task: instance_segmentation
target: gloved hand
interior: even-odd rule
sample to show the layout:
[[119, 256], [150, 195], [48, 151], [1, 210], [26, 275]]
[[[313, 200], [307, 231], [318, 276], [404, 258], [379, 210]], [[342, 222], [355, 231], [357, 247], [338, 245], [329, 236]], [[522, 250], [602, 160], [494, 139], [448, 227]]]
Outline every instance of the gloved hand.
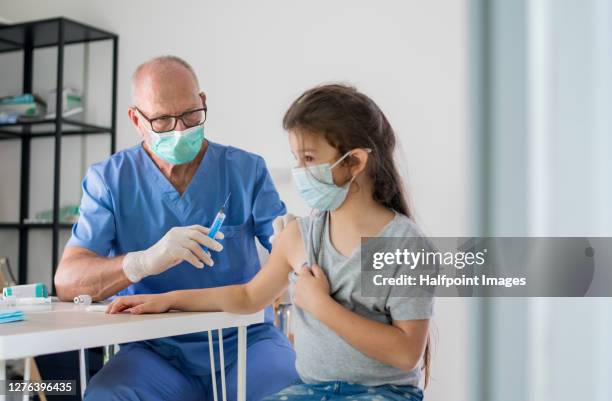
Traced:
[[216, 251], [221, 251], [223, 246], [214, 239], [223, 239], [223, 234], [219, 231], [213, 240], [207, 236], [209, 229], [199, 225], [194, 225], [185, 227], [175, 227], [169, 230], [156, 244], [145, 250], [126, 254], [123, 260], [122, 267], [129, 280], [135, 283], [148, 276], [159, 274], [183, 261], [187, 261], [197, 268], [203, 268], [205, 264], [212, 267], [214, 263], [209, 253], [205, 252], [201, 246], [205, 246], [209, 249]]
[[282, 216], [278, 216], [273, 222], [273, 230], [274, 230], [273, 234], [270, 238], [270, 242], [273, 244], [274, 240], [279, 237], [278, 236], [290, 222], [296, 219], [296, 216], [290, 213], [288, 213]]

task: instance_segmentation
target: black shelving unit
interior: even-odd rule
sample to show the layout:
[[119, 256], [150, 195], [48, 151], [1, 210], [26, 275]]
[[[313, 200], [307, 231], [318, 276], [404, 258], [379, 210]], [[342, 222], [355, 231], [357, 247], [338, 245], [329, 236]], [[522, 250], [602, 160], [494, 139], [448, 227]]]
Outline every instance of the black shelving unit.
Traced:
[[[60, 202], [61, 152], [61, 144], [63, 136], [110, 134], [110, 152], [114, 154], [116, 145], [116, 119], [118, 35], [69, 19], [62, 17], [8, 25], [0, 25], [0, 53], [15, 52], [23, 52], [23, 76], [22, 93], [32, 93], [32, 87], [34, 68], [33, 61], [36, 49], [57, 47], [56, 108], [56, 118], [7, 124], [0, 124], [0, 140], [21, 140], [20, 198], [19, 222], [0, 223], [0, 229], [17, 229], [19, 234], [19, 283], [26, 283], [28, 278], [28, 234], [30, 229], [50, 229], [52, 233], [52, 274], [55, 273], [59, 258], [58, 251], [60, 229], [68, 229], [73, 225], [59, 221]], [[66, 46], [87, 43], [97, 41], [112, 41], [111, 126], [99, 126], [78, 121], [62, 116], [62, 94], [64, 83], [64, 50]], [[31, 140], [54, 137], [53, 212], [52, 223], [25, 223], [29, 217], [30, 168], [31, 158]], [[41, 127], [33, 131], [32, 126]]]

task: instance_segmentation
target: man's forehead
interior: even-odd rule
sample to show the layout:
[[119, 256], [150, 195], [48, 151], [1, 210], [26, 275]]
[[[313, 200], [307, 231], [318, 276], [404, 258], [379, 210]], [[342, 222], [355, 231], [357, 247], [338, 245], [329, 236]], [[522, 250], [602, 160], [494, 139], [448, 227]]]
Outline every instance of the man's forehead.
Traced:
[[135, 103], [139, 108], [152, 114], [179, 114], [189, 109], [200, 107], [202, 105], [197, 86], [178, 80], [169, 80], [162, 82], [151, 80], [142, 82], [141, 83], [135, 94]]
[[181, 93], [179, 92], [165, 93], [152, 90], [143, 92], [144, 96], [140, 97], [136, 105], [139, 109], [146, 113], [149, 118], [152, 118], [163, 115], [177, 115], [189, 110], [202, 107], [202, 101], [197, 92], [193, 91]]

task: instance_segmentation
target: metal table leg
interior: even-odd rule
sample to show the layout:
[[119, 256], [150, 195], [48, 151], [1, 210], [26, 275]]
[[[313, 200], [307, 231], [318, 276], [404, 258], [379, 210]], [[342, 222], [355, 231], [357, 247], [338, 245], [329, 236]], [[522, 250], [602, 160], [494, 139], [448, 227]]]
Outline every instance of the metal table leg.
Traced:
[[214, 401], [218, 401], [217, 392], [216, 374], [215, 369], [215, 361], [213, 341], [212, 337], [212, 333], [209, 329], [208, 333], [209, 353], [210, 362], [211, 376], [212, 385], [213, 399]]
[[[6, 383], [6, 361], [4, 360], [0, 360], [0, 380], [4, 383]], [[4, 401], [6, 400], [6, 396], [4, 395], [0, 395], [0, 401]], [[4, 384], [5, 386], [6, 388], [6, 384]]]
[[81, 386], [80, 387], [81, 393], [81, 397], [84, 398], [85, 391], [87, 383], [87, 373], [86, 368], [87, 370], [86, 355], [86, 350], [84, 349], [80, 349], [79, 352], [79, 362], [80, 382]]
[[[24, 363], [24, 378], [23, 378], [25, 382], [30, 381], [31, 377], [31, 367], [33, 360], [33, 358], [25, 358]], [[31, 398], [27, 392], [25, 392], [22, 398], [22, 401], [27, 401]]]
[[227, 401], [226, 388], [226, 379], [225, 368], [224, 355], [223, 340], [223, 336], [222, 329], [218, 329], [219, 348], [220, 360], [220, 366], [221, 370], [220, 374], [221, 376], [222, 398], [223, 401]]
[[247, 327], [245, 326], [239, 326], [238, 329], [238, 343], [237, 368], [238, 372], [237, 383], [237, 401], [246, 401], [246, 365], [247, 341], [246, 343]]

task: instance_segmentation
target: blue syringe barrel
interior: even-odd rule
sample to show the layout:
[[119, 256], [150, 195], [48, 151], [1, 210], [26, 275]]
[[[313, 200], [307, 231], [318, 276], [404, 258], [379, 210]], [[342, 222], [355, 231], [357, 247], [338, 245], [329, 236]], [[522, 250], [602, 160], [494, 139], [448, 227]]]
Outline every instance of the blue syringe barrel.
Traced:
[[[208, 236], [209, 237], [214, 239], [216, 235], [219, 231], [224, 221], [226, 216], [223, 209], [221, 209], [217, 214], [209, 231]], [[208, 248], [204, 246], [203, 247], [203, 248], [205, 252], [209, 252]]]

